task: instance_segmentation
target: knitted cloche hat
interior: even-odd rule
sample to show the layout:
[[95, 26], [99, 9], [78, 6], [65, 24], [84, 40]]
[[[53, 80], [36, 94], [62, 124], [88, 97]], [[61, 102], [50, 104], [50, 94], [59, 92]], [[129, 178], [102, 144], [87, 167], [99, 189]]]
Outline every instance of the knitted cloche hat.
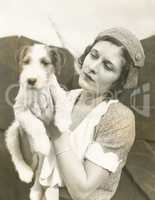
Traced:
[[143, 67], [144, 66], [145, 56], [143, 48], [141, 43], [140, 40], [138, 40], [136, 36], [128, 30], [124, 28], [120, 27], [116, 27], [118, 28], [111, 28], [106, 30], [102, 32], [97, 36], [96, 40], [100, 40], [98, 39], [105, 37], [103, 36], [108, 36], [116, 39], [122, 43], [127, 50], [135, 66], [139, 67]]
[[96, 38], [95, 41], [99, 41], [102, 40], [107, 36], [113, 38], [117, 40], [125, 47], [129, 54], [131, 59], [133, 62], [133, 66], [130, 66], [129, 72], [127, 77], [126, 82], [123, 87], [125, 89], [129, 89], [134, 88], [137, 86], [138, 82], [138, 68], [140, 68], [144, 66], [145, 60], [145, 54], [141, 43], [139, 39], [132, 33], [128, 30], [124, 28], [120, 27], [114, 27], [116, 28], [111, 28], [104, 31], [100, 33], [99, 34]]

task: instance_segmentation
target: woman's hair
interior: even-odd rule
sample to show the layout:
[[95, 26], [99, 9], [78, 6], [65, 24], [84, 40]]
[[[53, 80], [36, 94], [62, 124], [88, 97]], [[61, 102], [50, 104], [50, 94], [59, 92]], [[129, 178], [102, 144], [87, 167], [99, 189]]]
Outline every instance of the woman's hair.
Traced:
[[125, 83], [126, 83], [129, 72], [130, 67], [132, 67], [134, 65], [132, 60], [127, 50], [122, 43], [118, 40], [109, 36], [102, 36], [104, 37], [99, 37], [94, 41], [92, 45], [87, 46], [83, 53], [78, 59], [78, 63], [82, 69], [82, 67], [83, 63], [86, 57], [89, 53], [95, 44], [100, 41], [108, 41], [115, 45], [119, 47], [122, 47], [122, 54], [126, 62], [122, 68], [121, 74], [120, 75], [118, 79], [112, 85], [108, 93], [109, 94], [114, 97], [115, 96], [121, 94], [124, 88]]

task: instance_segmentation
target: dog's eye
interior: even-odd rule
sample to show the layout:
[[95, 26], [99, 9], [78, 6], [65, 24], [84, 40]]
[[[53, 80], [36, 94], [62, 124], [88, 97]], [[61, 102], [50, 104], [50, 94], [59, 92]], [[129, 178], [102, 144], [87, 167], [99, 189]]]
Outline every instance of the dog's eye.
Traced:
[[25, 59], [24, 61], [23, 59], [23, 64], [27, 65], [28, 64], [30, 63], [30, 59]]
[[42, 59], [41, 61], [41, 65], [42, 63], [45, 67], [51, 64], [49, 61], [45, 60]]

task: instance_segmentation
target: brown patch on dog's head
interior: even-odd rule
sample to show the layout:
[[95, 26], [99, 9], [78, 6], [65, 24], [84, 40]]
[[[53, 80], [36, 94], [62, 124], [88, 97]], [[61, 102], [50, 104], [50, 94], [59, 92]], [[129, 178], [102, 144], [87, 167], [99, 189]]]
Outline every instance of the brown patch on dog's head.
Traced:
[[[65, 56], [64, 55], [60, 50], [60, 48], [51, 46], [47, 46], [43, 44], [41, 44], [42, 48], [47, 52], [42, 54], [37, 54], [35, 44], [32, 45], [26, 45], [19, 49], [16, 53], [16, 61], [18, 68], [18, 76], [20, 75], [23, 69], [23, 67], [26, 63], [26, 65], [31, 64], [33, 63], [34, 59], [38, 59], [38, 60], [43, 67], [44, 65], [45, 69], [49, 69], [45, 67], [47, 67], [51, 64], [52, 64], [53, 68], [51, 68], [51, 73], [53, 73], [54, 72], [57, 77], [58, 82], [61, 78], [60, 78], [62, 70], [63, 66], [64, 67], [66, 60]], [[33, 56], [34, 48], [35, 49], [35, 53]], [[38, 56], [36, 57], [32, 57], [36, 55]]]
[[64, 57], [58, 49], [58, 48], [50, 46], [48, 46], [49, 50], [49, 55], [51, 59], [51, 61], [53, 65], [55, 68], [55, 72], [57, 76], [58, 80], [60, 76], [60, 74], [65, 63], [65, 61]]
[[22, 66], [23, 60], [29, 50], [29, 48], [32, 46], [28, 45], [24, 45], [24, 46], [17, 50], [15, 57], [18, 68], [18, 74], [19, 76], [22, 70]]

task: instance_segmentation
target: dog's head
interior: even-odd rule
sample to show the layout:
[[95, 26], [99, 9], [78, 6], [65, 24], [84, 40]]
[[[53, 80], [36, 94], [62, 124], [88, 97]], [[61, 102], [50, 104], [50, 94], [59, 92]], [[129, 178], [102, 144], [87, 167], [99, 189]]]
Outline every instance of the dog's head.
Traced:
[[41, 89], [45, 87], [48, 83], [50, 79], [50, 74], [55, 73], [57, 77], [60, 75], [61, 69], [63, 65], [64, 60], [62, 58], [57, 48], [40, 44], [35, 44], [31, 46], [25, 46], [20, 49], [16, 56], [19, 67], [19, 78], [20, 84], [24, 85], [28, 88], [37, 89]]

